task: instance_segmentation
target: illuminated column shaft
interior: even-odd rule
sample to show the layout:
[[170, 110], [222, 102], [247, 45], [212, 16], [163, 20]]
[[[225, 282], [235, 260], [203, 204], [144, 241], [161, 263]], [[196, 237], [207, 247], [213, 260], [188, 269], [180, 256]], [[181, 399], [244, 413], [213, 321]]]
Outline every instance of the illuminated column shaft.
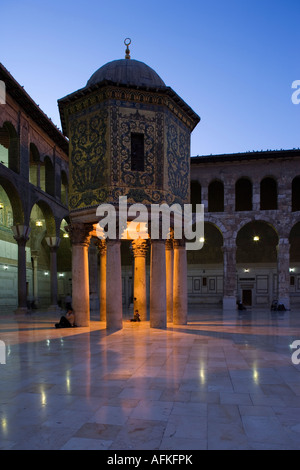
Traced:
[[58, 298], [57, 272], [57, 251], [61, 240], [57, 237], [46, 237], [46, 241], [50, 249], [50, 295], [51, 293], [50, 309], [54, 309], [58, 308], [57, 302]]
[[150, 327], [155, 328], [166, 328], [166, 275], [165, 240], [151, 240], [151, 254], [150, 277]]
[[18, 307], [15, 313], [27, 313], [27, 298], [26, 275], [26, 244], [29, 238], [30, 228], [26, 226], [21, 225], [17, 225], [12, 227], [14, 237], [17, 242], [18, 246]]
[[223, 270], [223, 310], [236, 310], [237, 292], [237, 286], [236, 263], [236, 245], [230, 244], [232, 245], [223, 245], [223, 255], [224, 259]]
[[106, 276], [107, 262], [106, 264], [107, 252], [106, 241], [104, 240], [98, 240], [97, 243], [100, 259], [100, 287], [99, 291], [100, 299], [100, 321], [106, 321]]
[[169, 238], [166, 242], [166, 300], [167, 318], [167, 322], [173, 322], [173, 273], [174, 259], [173, 240]]
[[147, 301], [146, 278], [146, 257], [148, 246], [146, 241], [142, 239], [132, 241], [132, 245], [134, 257], [134, 311], [138, 310], [140, 317], [142, 321], [147, 321]]
[[176, 325], [186, 325], [187, 323], [188, 302], [187, 301], [187, 255], [184, 240], [174, 240], [174, 266], [173, 299], [173, 323]]
[[290, 244], [288, 238], [281, 238], [277, 247], [277, 262], [278, 284], [278, 303], [284, 305], [288, 310], [290, 307], [290, 276], [289, 272], [290, 264]]
[[107, 328], [115, 330], [123, 328], [122, 299], [122, 283], [121, 260], [121, 240], [109, 240], [108, 238], [107, 243], [106, 276], [106, 314]]
[[91, 237], [89, 232], [93, 229], [88, 225], [79, 223], [70, 225], [70, 238], [72, 245], [72, 304], [75, 316], [75, 323], [77, 326], [86, 327], [90, 325], [90, 310], [89, 287], [89, 274], [88, 253], [88, 249]]
[[90, 307], [90, 314], [98, 314], [99, 310], [99, 292], [98, 269], [98, 253], [96, 245], [95, 247], [94, 239], [92, 239], [89, 248], [89, 275]]
[[34, 303], [35, 307], [37, 307], [39, 302], [38, 295], [38, 260], [39, 252], [37, 251], [31, 251], [31, 255], [33, 262], [33, 295]]

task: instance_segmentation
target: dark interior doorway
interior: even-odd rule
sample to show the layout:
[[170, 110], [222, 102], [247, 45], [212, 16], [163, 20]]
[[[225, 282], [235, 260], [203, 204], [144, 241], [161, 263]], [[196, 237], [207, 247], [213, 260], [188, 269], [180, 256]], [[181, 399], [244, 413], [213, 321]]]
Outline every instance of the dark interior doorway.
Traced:
[[243, 305], [248, 306], [252, 306], [252, 290], [250, 289], [244, 289], [242, 292], [242, 301]]

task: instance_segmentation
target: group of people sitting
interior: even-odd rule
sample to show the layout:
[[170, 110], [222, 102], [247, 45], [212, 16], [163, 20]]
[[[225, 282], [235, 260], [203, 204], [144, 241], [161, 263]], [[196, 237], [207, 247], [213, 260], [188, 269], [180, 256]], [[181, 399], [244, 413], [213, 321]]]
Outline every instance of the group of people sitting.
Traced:
[[[75, 321], [75, 317], [73, 309], [71, 306], [68, 306], [68, 309], [66, 314], [59, 319], [61, 320], [57, 323], [55, 325], [56, 328], [67, 328], [74, 327], [76, 326]], [[135, 309], [134, 317], [129, 321], [134, 322], [140, 322], [140, 316], [137, 309], [136, 311]]]

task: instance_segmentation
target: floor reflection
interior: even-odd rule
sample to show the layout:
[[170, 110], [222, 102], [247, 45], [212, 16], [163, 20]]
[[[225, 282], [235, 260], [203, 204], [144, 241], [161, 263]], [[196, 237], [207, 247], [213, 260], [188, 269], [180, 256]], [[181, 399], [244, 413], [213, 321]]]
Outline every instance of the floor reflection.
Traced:
[[291, 344], [300, 338], [300, 310], [275, 314], [265, 310], [226, 312], [218, 309], [191, 307], [187, 326], [168, 325], [166, 330], [150, 329], [149, 322], [133, 324], [125, 316], [123, 330], [112, 333], [105, 330], [105, 324], [92, 318], [90, 328], [54, 329], [56, 316], [48, 312], [38, 312], [21, 320], [7, 314], [0, 318], [0, 340], [4, 341], [6, 349], [6, 364], [0, 364], [0, 449], [7, 449], [182, 449], [300, 449], [300, 365], [293, 364]]

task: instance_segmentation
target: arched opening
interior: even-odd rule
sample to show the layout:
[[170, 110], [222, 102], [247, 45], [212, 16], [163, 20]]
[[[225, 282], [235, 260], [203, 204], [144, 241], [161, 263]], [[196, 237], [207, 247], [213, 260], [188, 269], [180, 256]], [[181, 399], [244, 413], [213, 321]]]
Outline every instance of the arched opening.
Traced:
[[278, 204], [278, 200], [277, 202], [278, 197], [277, 190], [277, 183], [273, 178], [269, 177], [262, 179], [260, 186], [260, 209], [263, 210], [277, 210]]
[[292, 183], [292, 210], [293, 212], [300, 211], [300, 176], [296, 176], [298, 177], [295, 177]]
[[20, 170], [19, 159], [19, 141], [17, 133], [14, 127], [11, 123], [7, 122], [0, 128], [0, 163], [18, 174]]
[[[13, 235], [12, 226], [19, 224], [24, 224], [24, 215], [21, 201], [17, 192], [11, 183], [3, 178], [0, 178], [0, 312], [6, 313], [11, 309], [15, 309], [18, 304], [18, 245]], [[27, 260], [30, 263], [29, 249], [26, 247]]]
[[208, 211], [211, 212], [224, 212], [224, 186], [222, 182], [220, 181], [214, 181], [212, 182], [211, 182], [208, 188]]
[[38, 201], [32, 208], [30, 216], [30, 226], [31, 230], [29, 243], [31, 252], [32, 274], [29, 281], [28, 292], [28, 303], [33, 307], [48, 307], [50, 304], [51, 293], [50, 288], [51, 284], [50, 259], [50, 249], [46, 239], [46, 237], [55, 237], [56, 230], [55, 221], [51, 208], [43, 201]]
[[60, 226], [60, 242], [59, 247], [57, 253], [57, 261], [58, 283], [58, 305], [64, 308], [66, 305], [66, 297], [71, 296], [72, 294], [72, 254], [71, 245], [67, 228], [69, 224], [69, 220], [63, 219]]
[[235, 189], [235, 210], [238, 211], [251, 211], [252, 209], [252, 202], [253, 190], [251, 181], [247, 178], [241, 178], [236, 182]]
[[268, 223], [261, 221], [254, 221], [247, 224], [238, 232], [236, 244], [237, 244], [237, 251], [236, 256], [238, 276], [238, 296], [245, 306], [269, 306], [277, 295], [277, 254], [278, 236], [274, 228]]
[[[289, 242], [290, 240], [290, 258], [291, 268], [293, 263], [300, 263], [300, 222], [298, 222], [292, 229], [290, 233]], [[299, 276], [300, 274], [300, 269], [299, 271]], [[299, 283], [299, 287], [300, 289], [300, 285]]]
[[196, 206], [197, 204], [201, 204], [202, 200], [201, 191], [201, 185], [198, 181], [192, 180], [190, 186], [190, 198], [192, 206], [192, 212], [195, 213], [196, 211]]
[[300, 304], [300, 221], [293, 226], [293, 227], [290, 233], [289, 241], [290, 243], [290, 266], [289, 264], [290, 272], [290, 299], [292, 304], [299, 306]]
[[188, 299], [189, 303], [211, 304], [221, 304], [223, 293], [223, 236], [219, 228], [209, 222], [205, 222], [204, 229], [204, 242], [202, 250], [187, 251], [188, 273]]
[[61, 174], [61, 201], [66, 207], [68, 204], [68, 180], [67, 175], [65, 171], [62, 171]]

